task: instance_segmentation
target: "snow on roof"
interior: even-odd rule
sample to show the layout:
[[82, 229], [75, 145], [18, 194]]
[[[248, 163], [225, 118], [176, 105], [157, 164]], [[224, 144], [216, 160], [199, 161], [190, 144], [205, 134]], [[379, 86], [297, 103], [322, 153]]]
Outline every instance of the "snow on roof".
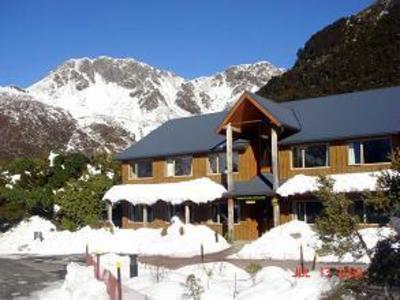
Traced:
[[195, 203], [205, 203], [222, 197], [227, 191], [223, 186], [207, 178], [201, 178], [192, 180], [172, 183], [146, 184], [133, 184], [115, 185], [105, 193], [103, 200], [108, 200], [114, 203], [123, 200], [125, 200], [133, 204], [146, 204], [151, 205], [160, 200], [174, 204], [180, 204], [186, 201], [191, 201]]
[[[346, 193], [351, 192], [376, 191], [376, 186], [377, 178], [382, 172], [377, 172], [350, 173], [346, 174], [335, 174], [326, 176], [335, 181], [333, 189], [335, 193], [344, 192]], [[282, 196], [286, 197], [298, 194], [304, 194], [318, 190], [318, 176], [308, 176], [300, 174], [291, 178], [284, 183], [277, 189], [277, 193]]]

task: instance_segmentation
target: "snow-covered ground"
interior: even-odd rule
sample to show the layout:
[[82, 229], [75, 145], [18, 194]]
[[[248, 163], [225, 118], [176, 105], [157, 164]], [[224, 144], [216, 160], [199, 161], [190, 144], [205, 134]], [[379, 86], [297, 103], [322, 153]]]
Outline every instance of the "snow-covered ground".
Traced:
[[[314, 231], [309, 224], [301, 221], [292, 221], [274, 228], [260, 237], [260, 238], [246, 245], [237, 253], [230, 256], [230, 258], [241, 259], [275, 259], [279, 260], [292, 259], [299, 259], [300, 254], [300, 245], [303, 246], [304, 259], [308, 261], [312, 261], [314, 257], [316, 249], [322, 244]], [[378, 240], [388, 236], [395, 232], [388, 227], [372, 228], [362, 229], [359, 231], [369, 248], [374, 247]], [[349, 253], [340, 259], [339, 257], [333, 255], [318, 257], [318, 261], [329, 262], [354, 262], [369, 263], [369, 258], [365, 255], [358, 260]]]
[[58, 282], [54, 283], [44, 290], [33, 293], [30, 298], [36, 300], [79, 300], [108, 300], [109, 298], [107, 293], [105, 283], [98, 281], [94, 278], [94, 272], [93, 267], [80, 266], [76, 263], [70, 263], [67, 267], [67, 272], [66, 277], [63, 283]]
[[[107, 267], [114, 269], [117, 261], [122, 263], [122, 281], [123, 285], [155, 300], [160, 299], [193, 299], [187, 296], [189, 291], [185, 283], [189, 275], [194, 275], [202, 289], [201, 299], [272, 299], [294, 299], [298, 300], [305, 299], [309, 300], [319, 299], [322, 294], [330, 290], [337, 281], [333, 279], [322, 278], [318, 272], [310, 272], [310, 278], [294, 278], [292, 272], [276, 267], [266, 267], [262, 269], [253, 277], [245, 271], [227, 262], [220, 262], [190, 265], [176, 270], [172, 270], [148, 265], [140, 264], [138, 270], [139, 276], [129, 279], [128, 274], [129, 259], [113, 255], [106, 255], [101, 259], [108, 262]], [[77, 286], [78, 282], [88, 282], [88, 287], [94, 287], [92, 294], [96, 294], [98, 299], [103, 299], [105, 291], [87, 278], [94, 275], [92, 268], [79, 267], [72, 262], [68, 267], [68, 273], [65, 281], [61, 287], [57, 284], [39, 293], [37, 299], [93, 299], [86, 296], [82, 290], [82, 284]], [[71, 289], [76, 289], [75, 294], [82, 298], [73, 298]]]
[[[158, 229], [142, 228], [137, 230], [113, 228], [113, 230], [107, 229], [92, 229], [89, 227], [85, 227], [76, 232], [64, 231], [57, 231], [55, 226], [50, 222], [39, 217], [35, 216], [22, 222], [12, 229], [0, 235], [0, 255], [13, 254], [54, 255], [60, 255], [80, 253], [84, 253], [87, 244], [90, 251], [125, 253], [133, 253], [145, 255], [162, 255], [180, 257], [188, 257], [199, 255], [201, 245], [203, 245], [205, 253], [209, 253], [221, 251], [229, 247], [229, 245], [222, 236], [219, 236], [219, 243], [215, 242], [215, 232], [203, 225], [198, 225], [184, 224], [176, 217], [172, 218], [173, 223], [169, 226], [165, 235], [161, 234], [162, 230]], [[34, 240], [34, 231], [41, 231], [43, 235], [43, 241], [38, 240]]]

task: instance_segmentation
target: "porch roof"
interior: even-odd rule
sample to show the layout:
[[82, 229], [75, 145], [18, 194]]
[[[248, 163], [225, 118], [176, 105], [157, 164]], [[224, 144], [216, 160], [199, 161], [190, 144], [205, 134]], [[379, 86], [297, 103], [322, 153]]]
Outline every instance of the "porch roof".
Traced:
[[226, 189], [222, 185], [215, 182], [208, 178], [201, 178], [199, 179], [169, 183], [147, 184], [130, 184], [116, 185], [114, 186], [106, 192], [103, 198], [104, 201], [108, 200], [112, 203], [116, 203], [123, 200], [127, 201], [135, 205], [138, 204], [144, 204], [151, 205], [160, 200], [174, 204], [180, 204], [186, 201], [191, 201], [195, 203], [206, 203], [221, 198], [226, 193]]
[[236, 181], [234, 184], [234, 189], [231, 193], [227, 193], [223, 196], [228, 197], [252, 196], [257, 196], [261, 195], [266, 196], [273, 196], [274, 194], [272, 186], [272, 182], [273, 178], [271, 173], [264, 173], [254, 177], [248, 181]]

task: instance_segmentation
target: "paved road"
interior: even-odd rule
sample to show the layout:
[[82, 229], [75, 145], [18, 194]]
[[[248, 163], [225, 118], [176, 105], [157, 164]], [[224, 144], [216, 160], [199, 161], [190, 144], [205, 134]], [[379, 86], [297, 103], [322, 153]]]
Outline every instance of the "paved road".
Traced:
[[32, 257], [4, 258], [0, 258], [0, 299], [4, 300], [23, 297], [27, 297], [34, 291], [45, 288], [49, 283], [61, 280], [64, 278], [66, 271], [66, 265], [72, 261], [83, 261], [83, 256], [53, 256], [51, 257]]

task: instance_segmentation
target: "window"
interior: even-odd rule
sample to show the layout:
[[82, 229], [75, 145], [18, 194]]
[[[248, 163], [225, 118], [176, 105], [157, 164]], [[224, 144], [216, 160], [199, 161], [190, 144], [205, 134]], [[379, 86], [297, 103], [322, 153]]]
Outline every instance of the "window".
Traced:
[[260, 139], [259, 148], [260, 166], [263, 167], [267, 167], [271, 166], [271, 148], [269, 140], [262, 138]]
[[141, 205], [133, 205], [129, 203], [128, 208], [128, 219], [135, 222], [143, 222], [143, 206]]
[[167, 159], [166, 164], [166, 175], [167, 177], [180, 176], [190, 176], [192, 173], [192, 157], [190, 156], [181, 156], [183, 157], [179, 157]]
[[[214, 153], [209, 155], [208, 158], [208, 172], [211, 174], [219, 174], [225, 172], [226, 172], [227, 165], [226, 158], [226, 153], [222, 152], [220, 153]], [[233, 162], [232, 169], [233, 167], [233, 172], [238, 172], [239, 170], [239, 156], [238, 152], [233, 152], [232, 156]]]
[[152, 163], [152, 161], [150, 160], [143, 160], [145, 161], [140, 161], [132, 163], [130, 166], [131, 173], [130, 176], [132, 178], [148, 178], [153, 176]]
[[378, 211], [373, 207], [369, 205], [366, 204], [365, 201], [359, 200], [355, 200], [353, 204], [351, 212], [356, 216], [358, 216], [359, 222], [366, 223], [373, 223], [386, 224], [389, 220], [388, 216], [386, 215], [382, 212]]
[[[217, 205], [217, 207], [215, 211], [216, 213], [214, 217], [213, 215], [213, 221], [218, 221], [217, 213], [218, 215], [219, 213], [219, 222], [223, 224], [228, 224], [228, 207], [227, 202], [222, 202]], [[234, 206], [234, 224], [238, 224], [240, 221], [240, 213], [241, 215], [240, 207], [240, 203], [236, 203], [235, 201]]]
[[322, 167], [329, 166], [329, 162], [328, 149], [327, 145], [313, 145], [309, 146], [297, 146], [292, 149], [292, 168], [305, 168]]
[[350, 165], [358, 164], [379, 163], [386, 162], [390, 162], [391, 148], [391, 144], [390, 139], [374, 139], [376, 140], [358, 141], [354, 141], [349, 144], [348, 153], [348, 160]]
[[308, 201], [306, 202], [296, 202], [296, 213], [297, 219], [303, 221], [307, 223], [315, 223], [315, 220], [320, 216], [323, 209], [323, 206], [321, 202], [313, 201]]

